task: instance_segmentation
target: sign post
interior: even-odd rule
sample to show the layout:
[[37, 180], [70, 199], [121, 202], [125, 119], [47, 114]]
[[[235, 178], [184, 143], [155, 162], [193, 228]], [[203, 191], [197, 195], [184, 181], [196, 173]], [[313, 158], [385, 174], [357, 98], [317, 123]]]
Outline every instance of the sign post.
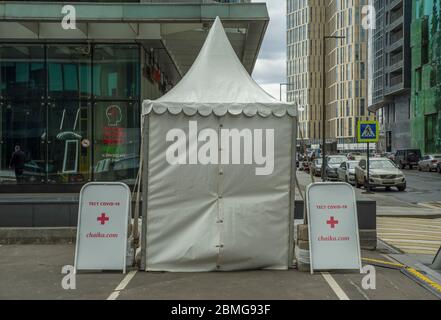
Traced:
[[81, 190], [80, 195], [77, 236], [75, 256], [75, 273], [79, 270], [122, 270], [125, 274], [126, 270], [126, 263], [128, 235], [128, 226], [131, 212], [130, 191], [129, 187], [125, 183], [105, 182], [95, 182], [86, 184]]
[[310, 256], [311, 274], [316, 270], [361, 270], [361, 258], [356, 201], [354, 189], [348, 183], [315, 183], [308, 186], [306, 192], [306, 200], [310, 249]]
[[367, 156], [366, 169], [367, 179], [365, 187], [366, 189], [365, 193], [369, 194], [371, 193], [370, 182], [370, 143], [377, 143], [379, 140], [379, 125], [378, 121], [359, 121], [357, 127], [357, 138], [359, 143], [367, 143], [367, 150], [366, 152]]

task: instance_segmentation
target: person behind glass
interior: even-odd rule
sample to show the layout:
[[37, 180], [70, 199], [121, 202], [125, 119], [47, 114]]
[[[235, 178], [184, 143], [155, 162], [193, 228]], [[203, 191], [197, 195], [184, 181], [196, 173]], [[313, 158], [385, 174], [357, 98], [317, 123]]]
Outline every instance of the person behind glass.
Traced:
[[18, 184], [22, 182], [24, 168], [25, 162], [25, 154], [21, 149], [19, 145], [17, 145], [16, 144], [14, 153], [12, 155], [10, 163], [10, 168], [14, 167], [15, 171], [16, 180]]

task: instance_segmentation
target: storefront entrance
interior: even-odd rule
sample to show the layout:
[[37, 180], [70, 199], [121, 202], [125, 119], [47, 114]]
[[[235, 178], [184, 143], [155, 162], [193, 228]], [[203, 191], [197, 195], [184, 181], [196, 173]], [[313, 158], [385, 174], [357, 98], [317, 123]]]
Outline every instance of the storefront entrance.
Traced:
[[[7, 192], [19, 185], [21, 193], [28, 190], [43, 192], [47, 186], [75, 185], [77, 190], [87, 181], [123, 181], [129, 184], [133, 183], [138, 167], [140, 139], [139, 119], [140, 97], [140, 49], [137, 45], [113, 44], [46, 44], [1, 44], [0, 49], [0, 189]], [[14, 151], [19, 148], [24, 154], [24, 164], [11, 162]], [[23, 169], [19, 177], [14, 169], [17, 166]]]

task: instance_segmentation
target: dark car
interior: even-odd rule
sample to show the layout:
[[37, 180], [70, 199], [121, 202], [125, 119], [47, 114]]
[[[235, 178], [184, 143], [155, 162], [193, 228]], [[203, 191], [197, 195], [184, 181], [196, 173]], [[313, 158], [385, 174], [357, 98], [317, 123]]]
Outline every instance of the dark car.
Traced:
[[405, 169], [405, 167], [409, 167], [409, 169], [413, 169], [413, 167], [418, 165], [418, 163], [421, 159], [421, 151], [418, 149], [407, 149], [403, 150], [399, 150], [396, 152], [394, 161], [401, 169]]
[[311, 171], [314, 176], [321, 176], [322, 172], [322, 159], [320, 158], [316, 158], [318, 159], [313, 160], [311, 166]]
[[333, 180], [337, 181], [338, 179], [338, 173], [337, 171], [343, 162], [347, 161], [347, 157], [342, 155], [335, 155], [333, 156], [327, 156], [326, 159], [326, 167], [324, 168], [325, 172], [325, 175], [327, 180]]

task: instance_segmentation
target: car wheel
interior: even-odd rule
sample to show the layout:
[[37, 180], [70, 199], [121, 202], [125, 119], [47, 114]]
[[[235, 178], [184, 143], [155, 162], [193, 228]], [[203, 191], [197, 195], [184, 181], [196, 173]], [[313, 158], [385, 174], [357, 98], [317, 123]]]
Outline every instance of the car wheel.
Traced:
[[391, 189], [391, 187], [386, 187], [385, 189], [386, 191], [390, 191]]
[[397, 189], [401, 192], [405, 191], [406, 189], [406, 184], [405, 184], [401, 186], [396, 187], [398, 188]]
[[421, 173], [422, 169], [421, 166], [418, 166], [418, 171], [420, 171]]

